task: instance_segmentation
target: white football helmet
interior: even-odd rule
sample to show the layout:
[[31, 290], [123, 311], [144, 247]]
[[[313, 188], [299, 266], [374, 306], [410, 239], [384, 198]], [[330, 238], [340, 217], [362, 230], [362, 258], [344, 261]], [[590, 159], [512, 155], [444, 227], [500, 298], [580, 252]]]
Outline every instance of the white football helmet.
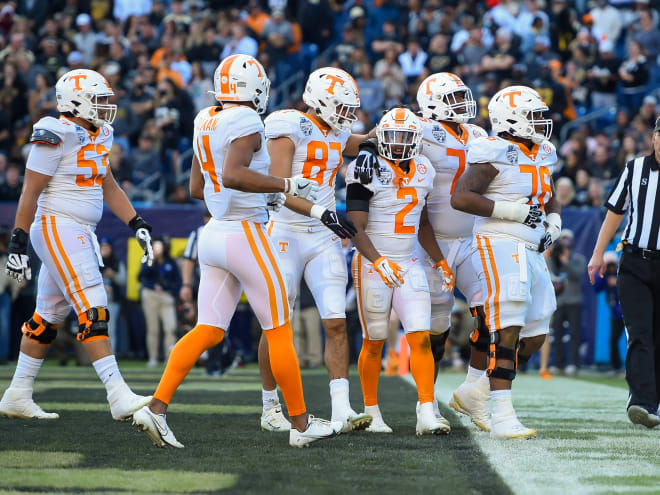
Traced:
[[214, 97], [221, 102], [248, 102], [253, 103], [258, 114], [262, 114], [266, 111], [269, 97], [270, 82], [261, 63], [252, 56], [240, 54], [236, 54], [223, 59], [215, 70], [214, 77]]
[[511, 86], [501, 90], [492, 97], [488, 105], [488, 110], [493, 133], [507, 132], [514, 136], [532, 140], [534, 144], [539, 144], [551, 137], [553, 126], [552, 119], [543, 118], [543, 112], [548, 111], [548, 108], [537, 91], [525, 86]]
[[117, 112], [117, 104], [99, 103], [99, 98], [115, 96], [106, 79], [100, 73], [86, 69], [77, 69], [66, 73], [60, 77], [55, 86], [57, 105], [58, 111], [63, 113], [68, 112], [75, 116], [83, 119], [100, 128], [105, 124], [111, 124], [115, 119]]
[[359, 91], [355, 80], [346, 72], [340, 69], [329, 67], [325, 67], [316, 70], [309, 75], [302, 98], [304, 103], [316, 111], [321, 119], [337, 132], [349, 131], [357, 118], [355, 111], [360, 107]]
[[443, 121], [452, 121], [458, 123], [465, 123], [476, 116], [477, 106], [471, 91], [457, 75], [447, 72], [443, 72], [430, 75], [419, 86], [417, 94], [417, 101], [423, 117]]
[[392, 161], [402, 161], [411, 159], [421, 154], [421, 144], [423, 137], [423, 131], [422, 124], [419, 120], [410, 110], [401, 107], [397, 107], [386, 113], [381, 119], [378, 124], [376, 132], [378, 144], [378, 151], [380, 155]]

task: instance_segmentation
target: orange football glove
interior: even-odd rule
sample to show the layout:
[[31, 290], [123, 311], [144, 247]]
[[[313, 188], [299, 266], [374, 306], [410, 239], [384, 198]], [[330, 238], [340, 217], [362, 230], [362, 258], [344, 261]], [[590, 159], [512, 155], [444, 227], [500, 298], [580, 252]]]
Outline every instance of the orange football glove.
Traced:
[[403, 275], [405, 273], [399, 265], [382, 256], [373, 262], [373, 266], [379, 274], [386, 285], [391, 288], [397, 288], [402, 286], [404, 282]]
[[442, 260], [436, 263], [433, 267], [441, 276], [443, 280], [441, 290], [444, 292], [452, 292], [454, 288], [455, 283], [455, 279], [454, 274], [447, 262], [446, 259], [442, 259]]

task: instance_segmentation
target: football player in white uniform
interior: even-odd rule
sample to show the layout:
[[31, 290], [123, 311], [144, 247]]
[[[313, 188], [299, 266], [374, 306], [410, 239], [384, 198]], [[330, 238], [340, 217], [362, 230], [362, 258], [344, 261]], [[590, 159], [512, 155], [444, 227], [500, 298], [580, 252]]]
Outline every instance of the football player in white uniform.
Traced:
[[267, 235], [265, 225], [268, 220], [267, 193], [273, 193], [277, 199], [280, 192], [314, 202], [318, 192], [318, 183], [301, 177], [283, 178], [268, 175], [269, 160], [261, 115], [266, 109], [270, 82], [261, 64], [249, 55], [233, 55], [222, 60], [214, 74], [215, 97], [222, 105], [201, 109], [194, 122], [194, 154], [190, 182], [191, 195], [204, 200], [212, 218], [203, 229], [199, 239], [200, 285], [198, 293], [198, 323], [175, 345], [152, 402], [134, 414], [134, 424], [147, 433], [157, 446], [183, 447], [168, 427], [165, 414], [173, 394], [203, 352], [221, 342], [243, 291], [246, 295], [268, 339], [273, 374], [282, 391], [292, 423], [289, 438], [290, 446], [303, 447], [314, 441], [335, 436], [337, 432], [330, 422], [314, 418], [306, 413], [302, 384], [289, 318], [288, 302], [281, 264], [274, 245]]
[[[352, 237], [356, 231], [351, 222], [336, 213], [334, 180], [343, 160], [342, 155], [354, 156], [358, 154], [358, 145], [370, 136], [351, 134], [350, 128], [357, 118], [355, 113], [360, 104], [358, 88], [353, 78], [340, 68], [323, 67], [310, 74], [302, 98], [309, 108], [306, 113], [295, 110], [276, 111], [265, 119], [265, 130], [271, 162], [270, 174], [282, 177], [300, 175], [316, 182], [320, 188], [317, 204], [298, 198], [288, 197], [284, 208], [273, 214], [269, 228], [269, 233], [278, 251], [284, 269], [287, 285], [290, 310], [294, 306], [298, 288], [303, 276], [316, 302], [325, 334], [325, 363], [328, 370], [332, 410], [331, 420], [342, 422], [344, 432], [363, 429], [369, 426], [371, 419], [370, 415], [356, 413], [351, 407], [349, 399], [349, 350], [345, 316], [347, 273], [340, 238]], [[263, 411], [261, 423], [263, 429], [273, 431], [289, 430], [289, 426], [281, 411], [274, 382], [268, 361], [267, 340], [262, 336], [260, 343], [259, 358], [263, 384]]]
[[348, 169], [347, 212], [359, 231], [352, 240], [358, 250], [353, 259], [354, 282], [363, 335], [363, 343], [358, 363], [366, 412], [374, 418], [367, 431], [392, 432], [382, 417], [377, 398], [378, 381], [381, 369], [381, 353], [387, 334], [390, 312], [393, 307], [403, 325], [410, 348], [410, 364], [412, 374], [417, 386], [419, 402], [416, 430], [418, 435], [449, 433], [449, 424], [436, 416], [434, 410], [434, 367], [429, 334], [431, 305], [428, 285], [422, 262], [415, 253], [417, 242], [426, 250], [443, 278], [444, 290], [451, 291], [453, 287], [453, 276], [435, 239], [425, 203], [429, 193], [433, 188], [435, 172], [429, 160], [420, 155], [423, 130], [421, 121], [406, 108], [395, 108], [387, 113], [379, 122], [377, 129], [379, 167], [370, 184], [364, 184], [353, 175], [354, 162]]
[[19, 358], [12, 382], [0, 401], [0, 413], [10, 417], [48, 419], [58, 419], [58, 414], [45, 412], [32, 400], [33, 382], [57, 333], [57, 326], [63, 322], [73, 307], [78, 317], [79, 329], [76, 339], [82, 343], [106, 389], [112, 417], [116, 420], [125, 420], [151, 399], [133, 393], [121, 377], [108, 335], [108, 313], [106, 293], [98, 266], [103, 264], [97, 239], [94, 230], [102, 215], [104, 201], [115, 215], [135, 231], [138, 242], [145, 251], [142, 262], [152, 263], [151, 228], [136, 212], [124, 193], [117, 184], [108, 165], [108, 157], [113, 141], [113, 121], [118, 107], [107, 102], [114, 94], [105, 78], [91, 70], [78, 69], [65, 74], [56, 82], [55, 90], [60, 118], [44, 117], [34, 125], [22, 192], [18, 205], [14, 228], [8, 248], [7, 274], [21, 281], [32, 277], [27, 248], [29, 238], [42, 263], [39, 274], [36, 307], [33, 316], [23, 324]]
[[459, 180], [450, 202], [454, 208], [477, 216], [474, 227], [475, 243], [479, 254], [475, 258], [475, 269], [480, 270], [483, 290], [486, 294], [485, 305], [486, 322], [490, 332], [490, 356], [487, 372], [490, 384], [491, 409], [491, 438], [533, 438], [537, 432], [519, 423], [512, 405], [511, 386], [521, 357], [526, 358], [541, 347], [549, 330], [550, 318], [556, 307], [554, 291], [542, 253], [558, 237], [561, 230], [560, 206], [555, 197], [551, 176], [557, 158], [554, 146], [548, 141], [552, 131], [552, 120], [542, 117], [548, 108], [535, 90], [524, 86], [511, 86], [496, 93], [489, 103], [488, 109], [493, 131], [498, 136], [477, 139], [469, 149], [467, 170]]
[[[417, 100], [423, 119], [424, 135], [422, 153], [432, 164], [436, 172], [433, 189], [427, 199], [428, 215], [438, 244], [447, 257], [448, 266], [456, 276], [456, 285], [465, 297], [473, 314], [483, 314], [483, 294], [481, 290], [481, 283], [472, 263], [474, 216], [453, 209], [449, 203], [458, 180], [465, 171], [468, 148], [476, 139], [488, 136], [485, 130], [467, 122], [476, 116], [476, 103], [469, 88], [455, 74], [444, 72], [430, 75], [418, 87]], [[442, 291], [442, 277], [427, 261], [425, 267], [431, 295], [431, 345], [435, 363], [436, 380], [450, 326], [452, 309], [454, 302], [453, 293]], [[472, 373], [481, 375], [486, 368], [485, 354], [483, 365], [479, 370], [469, 368]], [[487, 345], [488, 333], [481, 331]], [[428, 255], [423, 253], [424, 260], [428, 261]], [[435, 402], [436, 414], [440, 414]], [[473, 335], [478, 334], [478, 326]], [[477, 345], [476, 339], [471, 344]]]

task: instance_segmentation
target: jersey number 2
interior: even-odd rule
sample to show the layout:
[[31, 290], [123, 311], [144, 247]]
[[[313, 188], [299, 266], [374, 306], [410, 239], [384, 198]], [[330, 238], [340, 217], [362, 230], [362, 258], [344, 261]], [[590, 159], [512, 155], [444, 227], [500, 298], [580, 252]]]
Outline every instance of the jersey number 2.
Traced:
[[[327, 143], [323, 141], [310, 141], [307, 147], [307, 157], [304, 164], [302, 173], [303, 177], [317, 182], [319, 186], [322, 186], [324, 181], [324, 173], [327, 168], [329, 149], [337, 152], [339, 161], [337, 166], [332, 172], [328, 185], [333, 188], [336, 174], [343, 161], [341, 146], [340, 142], [333, 142]], [[319, 150], [321, 154], [320, 158], [316, 156]], [[315, 172], [314, 167], [318, 167]]]
[[[104, 177], [107, 173], [108, 165], [107, 161], [108, 151], [102, 144], [87, 144], [78, 151], [77, 156], [77, 168], [91, 168], [91, 175], [83, 174], [76, 175], [76, 184], [81, 187], [91, 187], [95, 185], [102, 185]], [[93, 152], [97, 155], [92, 159], [85, 159], [85, 152]], [[101, 167], [101, 172], [98, 171]], [[100, 164], [98, 161], [100, 157]]]
[[397, 199], [405, 199], [409, 196], [411, 198], [410, 203], [406, 204], [395, 216], [395, 224], [394, 233], [401, 234], [415, 234], [415, 226], [409, 225], [404, 225], [404, 220], [406, 215], [411, 212], [418, 202], [418, 198], [416, 189], [411, 187], [403, 187], [397, 190]]

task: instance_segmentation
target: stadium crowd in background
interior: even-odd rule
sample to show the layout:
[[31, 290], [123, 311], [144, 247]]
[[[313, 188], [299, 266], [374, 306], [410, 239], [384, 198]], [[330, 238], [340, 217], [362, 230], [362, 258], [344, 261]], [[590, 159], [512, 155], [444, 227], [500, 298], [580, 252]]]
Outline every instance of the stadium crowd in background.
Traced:
[[[630, 158], [649, 153], [653, 123], [660, 108], [660, 17], [656, 1], [476, 0], [161, 0], [96, 0], [92, 1], [24, 0], [0, 3], [0, 201], [18, 200], [32, 124], [45, 115], [56, 115], [54, 88], [58, 76], [71, 69], [86, 67], [102, 72], [113, 88], [119, 109], [114, 125], [115, 139], [110, 162], [115, 177], [132, 199], [179, 203], [189, 202], [186, 183], [191, 160], [192, 121], [197, 111], [213, 103], [211, 76], [220, 59], [236, 52], [254, 55], [262, 62], [272, 82], [271, 110], [285, 106], [305, 109], [299, 97], [309, 70], [318, 65], [332, 65], [350, 71], [359, 86], [362, 105], [354, 132], [371, 129], [383, 110], [399, 103], [416, 108], [415, 95], [420, 82], [432, 72], [450, 71], [462, 76], [480, 104], [476, 124], [488, 129], [487, 102], [500, 88], [521, 82], [536, 88], [550, 107], [560, 162], [555, 174], [557, 193], [563, 207], [601, 207], [610, 185]], [[119, 298], [116, 268], [107, 274], [109, 290]], [[15, 299], [26, 291], [8, 287]], [[170, 287], [167, 292], [176, 299], [180, 287]], [[0, 299], [0, 313], [4, 315], [5, 299]]]

